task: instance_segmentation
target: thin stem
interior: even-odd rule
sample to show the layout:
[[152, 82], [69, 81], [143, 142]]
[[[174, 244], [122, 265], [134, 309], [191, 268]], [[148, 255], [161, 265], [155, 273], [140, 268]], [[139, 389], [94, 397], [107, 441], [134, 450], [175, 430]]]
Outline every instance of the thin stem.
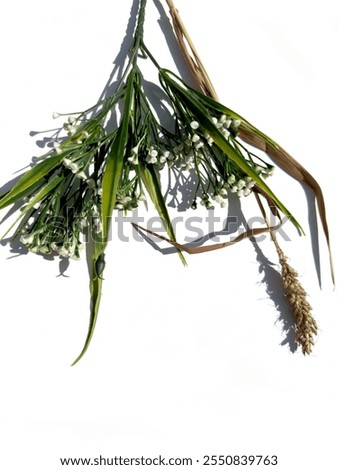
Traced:
[[144, 29], [145, 15], [145, 11], [147, 0], [140, 0], [140, 4], [138, 16], [137, 26], [136, 26], [134, 43], [132, 47], [132, 55], [130, 61], [132, 66], [134, 67], [136, 66], [137, 58], [139, 51], [140, 48], [143, 41]]
[[156, 67], [156, 68], [160, 70], [161, 68], [160, 66], [156, 60], [150, 52], [148, 48], [147, 48], [142, 39], [141, 48], [143, 51], [150, 59]]

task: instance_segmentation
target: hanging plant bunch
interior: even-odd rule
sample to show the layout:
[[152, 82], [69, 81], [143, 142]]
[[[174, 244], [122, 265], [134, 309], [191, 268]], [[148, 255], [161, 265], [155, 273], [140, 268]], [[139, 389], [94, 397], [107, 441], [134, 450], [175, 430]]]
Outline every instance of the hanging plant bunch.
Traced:
[[[304, 289], [300, 286], [297, 274], [289, 265], [276, 239], [276, 230], [279, 226], [271, 227], [261, 200], [266, 199], [271, 212], [281, 220], [282, 213], [301, 231], [301, 225], [268, 185], [268, 178], [273, 174], [274, 166], [254, 153], [253, 147], [263, 150], [287, 172], [298, 180], [306, 181], [316, 194], [323, 227], [329, 246], [329, 236], [322, 193], [315, 179], [276, 143], [234, 111], [220, 104], [207, 74], [171, 0], [167, 0], [177, 40], [198, 85], [197, 89], [190, 86], [176, 74], [160, 66], [143, 41], [146, 0], [140, 0], [138, 18], [127, 66], [114, 92], [84, 112], [64, 115], [54, 112], [54, 118], [64, 117], [63, 132], [58, 133], [53, 140], [51, 149], [43, 156], [6, 192], [0, 196], [0, 209], [16, 204], [20, 206], [19, 215], [5, 235], [15, 227], [12, 239], [18, 239], [33, 253], [58, 255], [64, 258], [79, 259], [83, 247], [82, 236], [85, 230], [92, 245], [90, 257], [91, 273], [90, 284], [91, 308], [88, 334], [82, 351], [74, 363], [78, 362], [89, 346], [98, 315], [105, 264], [105, 256], [113, 210], [132, 211], [149, 198], [156, 207], [167, 233], [167, 238], [157, 235], [176, 247], [181, 260], [185, 264], [184, 252], [195, 253], [221, 248], [263, 232], [269, 232], [276, 247], [281, 265], [285, 292], [294, 313], [296, 340], [305, 355], [311, 352], [317, 329]], [[217, 204], [224, 208], [229, 194], [244, 198], [253, 194], [266, 221], [266, 227], [249, 230], [231, 242], [203, 247], [189, 248], [177, 242], [161, 187], [161, 173], [162, 171], [192, 173], [197, 182], [191, 207], [195, 209], [199, 203], [209, 210]], [[154, 112], [143, 86], [139, 63], [146, 58], [158, 69], [159, 81], [171, 109], [170, 128], [163, 125]], [[123, 110], [117, 125], [112, 130], [109, 124], [117, 109]], [[147, 231], [141, 227], [135, 226], [139, 230]]]

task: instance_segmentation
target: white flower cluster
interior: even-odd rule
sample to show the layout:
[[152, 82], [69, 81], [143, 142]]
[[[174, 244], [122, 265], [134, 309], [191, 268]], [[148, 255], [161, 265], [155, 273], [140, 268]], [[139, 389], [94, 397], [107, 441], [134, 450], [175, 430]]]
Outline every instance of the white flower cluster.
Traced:
[[227, 180], [224, 184], [222, 189], [225, 191], [229, 191], [232, 193], [236, 193], [239, 197], [244, 196], [248, 196], [251, 192], [255, 184], [255, 182], [252, 178], [248, 176], [244, 176], [243, 178], [236, 179], [235, 175], [232, 174], [228, 176]]
[[[64, 128], [67, 132], [68, 137], [72, 137], [78, 133], [79, 129], [79, 128], [77, 121], [79, 120], [72, 115], [70, 115], [67, 120], [63, 125], [63, 130]], [[76, 144], [80, 144], [89, 137], [89, 133], [87, 131], [83, 131], [78, 135], [76, 140], [75, 141]], [[54, 145], [54, 148], [57, 153], [61, 153], [62, 152], [62, 148], [60, 144], [56, 142]], [[53, 119], [55, 119], [61, 116], [65, 116], [63, 114], [55, 112], [53, 114]]]
[[[148, 164], [158, 165], [161, 169], [169, 159], [170, 161], [171, 155], [168, 150], [163, 150], [163, 151], [159, 148], [155, 148], [154, 146], [150, 146], [147, 150], [146, 158], [145, 159]], [[139, 148], [140, 144], [136, 145], [131, 151], [131, 155], [127, 159], [131, 165], [139, 165]]]
[[55, 243], [51, 243], [50, 246], [51, 249], [56, 252], [61, 256], [65, 258], [69, 258], [75, 260], [79, 260], [80, 258], [80, 252], [84, 249], [84, 245], [78, 240], [74, 237], [73, 236], [72, 240], [65, 242], [60, 246], [59, 244]]
[[123, 196], [119, 195], [117, 196], [117, 200], [115, 205], [115, 209], [122, 210], [132, 210], [136, 208], [137, 208], [139, 203], [142, 202], [146, 201], [146, 198], [144, 194], [138, 194], [140, 195], [134, 194], [135, 195], [130, 194], [130, 195]]
[[61, 257], [70, 258], [76, 260], [80, 259], [80, 251], [85, 247], [74, 235], [70, 241], [64, 241], [62, 245], [58, 243], [53, 242], [49, 243], [47, 242], [48, 234], [44, 233], [42, 229], [31, 233], [23, 234], [19, 240], [33, 253], [50, 254], [54, 252], [58, 253]]
[[71, 160], [72, 159], [64, 158], [63, 161], [64, 166], [72, 171], [73, 174], [78, 178], [83, 180], [87, 182], [87, 183], [90, 187], [93, 186], [93, 182], [95, 186], [95, 181], [88, 177], [84, 171], [80, 169], [79, 165]]

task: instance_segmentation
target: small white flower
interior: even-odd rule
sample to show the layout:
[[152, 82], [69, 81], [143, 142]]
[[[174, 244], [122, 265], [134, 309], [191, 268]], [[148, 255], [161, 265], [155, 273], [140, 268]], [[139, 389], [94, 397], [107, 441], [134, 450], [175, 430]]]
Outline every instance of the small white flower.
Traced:
[[139, 144], [137, 145], [131, 149], [131, 155], [133, 156], [138, 155]]
[[87, 180], [87, 176], [84, 171], [79, 171], [81, 172], [76, 173], [76, 177], [80, 179]]
[[161, 157], [160, 155], [159, 161], [162, 165], [164, 163], [168, 160], [167, 159], [163, 154]]
[[221, 195], [219, 194], [218, 194], [214, 196], [214, 200], [218, 203], [222, 203], [223, 201], [223, 199]]
[[71, 136], [75, 135], [77, 131], [76, 127], [72, 126], [71, 125], [68, 129], [68, 135]]
[[49, 247], [45, 245], [41, 245], [43, 246], [40, 246], [39, 251], [40, 253], [45, 254], [49, 254], [51, 251]]
[[102, 196], [102, 188], [100, 188], [97, 190], [97, 194], [100, 196]]
[[208, 137], [207, 140], [208, 145], [211, 146], [214, 142], [212, 138], [210, 137]]
[[134, 154], [129, 157], [128, 158], [127, 160], [133, 165], [138, 165], [139, 162], [137, 154]]
[[235, 185], [230, 188], [231, 193], [236, 193], [238, 191], [238, 187]]
[[254, 187], [256, 183], [254, 182], [256, 181], [251, 181], [247, 184], [247, 188], [250, 189]]
[[197, 141], [194, 145], [196, 149], [202, 148], [204, 145], [204, 143], [200, 141], [198, 143]]
[[74, 124], [76, 122], [76, 118], [74, 116], [70, 116], [68, 117], [68, 121], [70, 124]]
[[53, 145], [53, 147], [56, 153], [58, 154], [62, 153], [62, 149], [60, 143], [56, 142]]
[[20, 240], [23, 244], [27, 245], [31, 245], [29, 244], [33, 243], [34, 239], [34, 235], [32, 234], [29, 234], [21, 236]]
[[129, 204], [132, 200], [132, 198], [128, 196], [122, 198], [118, 201], [125, 206]]
[[239, 179], [237, 182], [238, 189], [242, 189], [245, 185], [246, 184], [244, 180], [243, 179]]
[[85, 140], [88, 139], [89, 135], [90, 134], [86, 131], [85, 130], [82, 134], [82, 138]]
[[223, 129], [222, 133], [225, 138], [228, 139], [230, 135], [230, 133], [227, 129]]
[[244, 193], [243, 189], [239, 189], [237, 192], [238, 196], [241, 197], [242, 197]]
[[151, 148], [148, 153], [149, 156], [153, 157], [157, 157], [158, 155], [158, 151], [152, 148]]
[[227, 120], [227, 116], [224, 114], [219, 118], [219, 122], [223, 123]]
[[250, 183], [252, 180], [253, 179], [249, 176], [245, 176], [244, 179], [246, 183]]
[[149, 164], [153, 164], [157, 163], [157, 159], [156, 156], [151, 156], [149, 153], [146, 158], [146, 162]]
[[234, 129], [238, 129], [241, 124], [241, 120], [237, 119], [236, 119], [232, 121], [232, 126]]
[[37, 210], [37, 208], [38, 210], [41, 204], [41, 202], [38, 202], [34, 204], [33, 207], [33, 208]]
[[199, 128], [199, 123], [196, 121], [192, 121], [190, 124], [191, 128], [195, 130]]
[[231, 184], [235, 183], [236, 179], [234, 175], [233, 174], [229, 176], [227, 180], [228, 183]]
[[69, 256], [69, 251], [63, 246], [58, 249], [58, 251], [59, 255], [63, 257], [68, 258]]
[[200, 141], [200, 136], [198, 134], [194, 134], [191, 140], [192, 140], [193, 143], [196, 143]]
[[79, 167], [76, 163], [72, 162], [68, 165], [68, 168], [74, 173], [78, 173], [79, 169]]
[[249, 196], [247, 195], [251, 194], [251, 191], [248, 187], [244, 189], [243, 192], [244, 196]]
[[72, 161], [70, 159], [66, 158], [63, 159], [63, 164], [68, 168], [70, 168], [70, 166], [72, 163]]
[[146, 201], [147, 198], [146, 197], [144, 194], [142, 194], [138, 196], [138, 200], [139, 202], [143, 202]]
[[216, 117], [212, 117], [212, 121], [214, 125], [217, 125], [218, 121]]
[[227, 192], [225, 188], [221, 188], [219, 192], [220, 192], [220, 195], [224, 196], [225, 194], [226, 196]]
[[227, 207], [227, 201], [223, 200], [220, 205], [221, 208], [223, 208]]
[[228, 119], [224, 121], [223, 126], [225, 129], [229, 129], [232, 123], [232, 120], [230, 119]]
[[53, 112], [52, 117], [53, 119], [57, 119], [59, 117], [63, 115], [57, 112]]
[[119, 203], [118, 202], [115, 206], [115, 209], [120, 209], [118, 210], [123, 209], [123, 205]]

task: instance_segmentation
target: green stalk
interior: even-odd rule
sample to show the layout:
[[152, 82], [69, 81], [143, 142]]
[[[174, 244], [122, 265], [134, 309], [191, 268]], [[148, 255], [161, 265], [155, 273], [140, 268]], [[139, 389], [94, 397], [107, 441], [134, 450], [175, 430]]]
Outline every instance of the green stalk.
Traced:
[[102, 185], [102, 219], [103, 229], [102, 240], [98, 241], [94, 240], [94, 248], [91, 263], [92, 270], [90, 282], [90, 293], [91, 297], [90, 318], [88, 331], [83, 349], [72, 365], [75, 365], [83, 356], [89, 347], [94, 331], [98, 316], [102, 289], [102, 276], [105, 266], [104, 257], [105, 251], [108, 241], [108, 237], [111, 220], [111, 216], [116, 202], [117, 192], [122, 170], [128, 138], [128, 130], [133, 117], [134, 97], [134, 86], [137, 79], [137, 61], [140, 48], [143, 41], [146, 0], [140, 0], [140, 2], [137, 25], [135, 31], [133, 44], [131, 48], [131, 55], [128, 66], [123, 75], [117, 89], [117, 93], [123, 86], [126, 78], [124, 101], [124, 113], [119, 127], [108, 154]]

